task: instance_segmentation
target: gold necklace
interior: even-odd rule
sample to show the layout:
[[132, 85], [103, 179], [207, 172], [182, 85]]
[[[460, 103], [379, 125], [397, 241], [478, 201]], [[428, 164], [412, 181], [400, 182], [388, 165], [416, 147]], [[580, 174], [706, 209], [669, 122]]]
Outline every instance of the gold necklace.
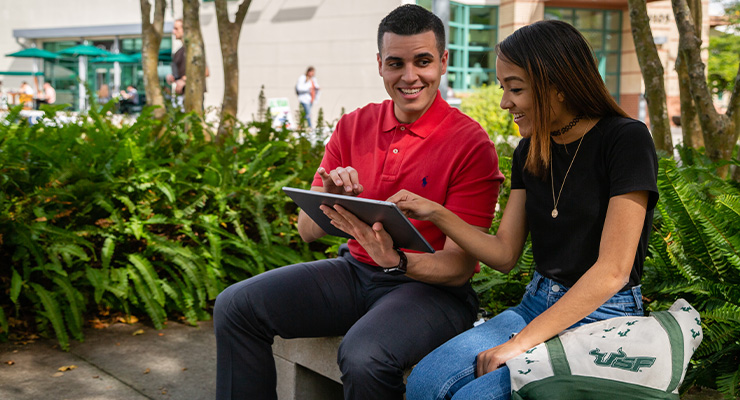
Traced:
[[557, 207], [561, 196], [565, 181], [577, 155], [579, 149], [587, 131], [584, 132], [580, 139], [575, 153], [567, 170], [562, 183], [556, 200], [555, 195], [554, 189], [553, 166], [553, 160], [551, 159], [550, 171], [551, 175], [551, 183], [553, 199], [554, 207], [551, 213], [552, 218], [557, 218], [559, 214]]

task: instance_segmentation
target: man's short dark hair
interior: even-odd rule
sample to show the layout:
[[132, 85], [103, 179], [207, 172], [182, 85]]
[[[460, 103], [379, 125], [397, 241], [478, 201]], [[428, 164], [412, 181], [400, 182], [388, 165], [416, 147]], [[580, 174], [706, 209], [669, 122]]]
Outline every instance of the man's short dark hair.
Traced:
[[446, 43], [444, 26], [441, 20], [431, 12], [420, 6], [412, 4], [406, 4], [396, 8], [381, 21], [378, 28], [378, 51], [382, 53], [382, 47], [383, 37], [386, 32], [406, 36], [421, 34], [432, 30], [435, 35], [437, 44], [437, 48], [441, 57], [444, 53]]

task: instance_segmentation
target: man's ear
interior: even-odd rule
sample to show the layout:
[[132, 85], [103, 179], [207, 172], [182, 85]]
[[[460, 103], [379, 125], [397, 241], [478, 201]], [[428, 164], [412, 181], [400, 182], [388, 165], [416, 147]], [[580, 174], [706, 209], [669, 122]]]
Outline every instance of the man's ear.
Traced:
[[446, 49], [441, 57], [441, 66], [442, 70], [441, 71], [441, 75], [444, 75], [447, 71], [448, 61], [449, 53]]
[[557, 96], [558, 101], [563, 102], [565, 101], [565, 97], [563, 93], [564, 92], [558, 91]]
[[382, 76], [382, 61], [380, 52], [376, 53], [378, 65], [378, 71], [380, 76]]

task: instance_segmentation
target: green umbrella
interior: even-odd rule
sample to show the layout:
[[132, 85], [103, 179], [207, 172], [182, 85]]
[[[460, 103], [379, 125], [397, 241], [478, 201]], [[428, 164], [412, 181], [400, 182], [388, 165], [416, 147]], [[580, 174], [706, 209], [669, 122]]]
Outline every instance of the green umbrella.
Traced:
[[114, 54], [103, 49], [90, 45], [86, 44], [82, 44], [64, 49], [56, 53], [59, 55], [72, 56], [76, 57], [79, 56], [110, 56]]
[[[158, 60], [161, 61], [172, 61], [172, 56], [171, 49], [161, 49], [158, 54]], [[142, 56], [141, 52], [130, 55], [131, 58], [137, 61], [137, 62], [141, 60]]]
[[22, 71], [0, 71], [0, 75], [13, 76], [42, 76], [43, 72]]
[[34, 48], [27, 48], [17, 52], [6, 54], [6, 56], [10, 57], [29, 58], [52, 59], [57, 59], [61, 57], [56, 54], [49, 51], [38, 48], [32, 47]]
[[39, 88], [37, 75], [43, 75], [43, 73], [39, 73], [39, 69], [38, 59], [57, 59], [61, 57], [54, 53], [36, 47], [32, 47], [28, 48], [12, 53], [5, 55], [9, 57], [26, 58], [33, 58], [33, 64], [34, 82], [37, 92]]
[[126, 63], [135, 63], [139, 61], [130, 56], [122, 53], [118, 53], [108, 56], [103, 56], [94, 58], [89, 62], [96, 63], [111, 63], [115, 62]]

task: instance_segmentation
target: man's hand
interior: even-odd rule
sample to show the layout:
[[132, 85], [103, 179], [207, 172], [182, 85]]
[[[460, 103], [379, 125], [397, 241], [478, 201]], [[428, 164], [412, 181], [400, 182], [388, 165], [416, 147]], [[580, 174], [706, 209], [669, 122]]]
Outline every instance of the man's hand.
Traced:
[[322, 180], [324, 192], [328, 193], [356, 196], [360, 194], [364, 190], [363, 186], [359, 183], [359, 178], [357, 170], [350, 166], [345, 167], [340, 167], [328, 172], [321, 166], [317, 171]]
[[360, 220], [353, 214], [340, 206], [335, 204], [333, 208], [323, 205], [319, 207], [331, 220], [332, 225], [345, 232], [353, 236], [358, 242], [367, 252], [370, 257], [380, 266], [384, 268], [390, 268], [396, 266], [400, 261], [400, 257], [393, 247], [393, 242], [391, 237], [383, 228], [381, 222], [375, 222], [372, 227]]
[[171, 84], [175, 82], [175, 79], [173, 75], [172, 74], [168, 74], [166, 77], [166, 82], [171, 85]]
[[185, 85], [186, 83], [186, 78], [184, 75], [183, 77], [175, 81], [175, 90], [176, 94], [180, 95], [183, 94]]

